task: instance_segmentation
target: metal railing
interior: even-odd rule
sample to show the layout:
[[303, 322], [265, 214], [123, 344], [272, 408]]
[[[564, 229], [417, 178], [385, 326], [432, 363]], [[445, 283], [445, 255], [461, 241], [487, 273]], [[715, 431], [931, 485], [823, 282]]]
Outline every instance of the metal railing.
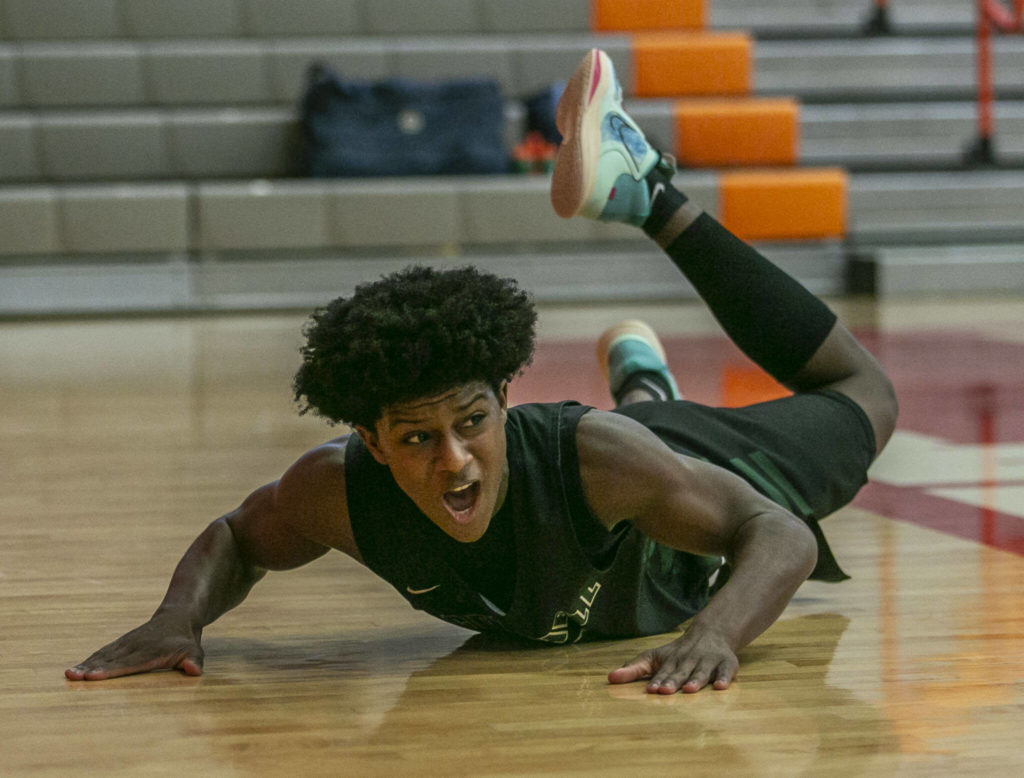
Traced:
[[995, 141], [995, 126], [993, 107], [995, 95], [993, 86], [992, 39], [994, 33], [1011, 33], [1024, 31], [1024, 0], [1014, 0], [1014, 9], [1010, 9], [999, 0], [977, 0], [976, 68], [977, 88], [977, 135], [966, 151], [966, 161], [972, 165], [992, 164], [996, 162]]
[[893, 32], [892, 26], [888, 11], [888, 0], [873, 0], [871, 12], [865, 21], [862, 29], [865, 34], [870, 35], [885, 35]]

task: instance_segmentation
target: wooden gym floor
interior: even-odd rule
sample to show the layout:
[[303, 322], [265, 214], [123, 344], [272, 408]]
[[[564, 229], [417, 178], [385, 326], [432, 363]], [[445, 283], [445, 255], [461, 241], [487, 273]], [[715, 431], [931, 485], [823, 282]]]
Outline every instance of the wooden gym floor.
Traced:
[[[61, 671], [150, 616], [182, 551], [207, 522], [235, 506], [252, 488], [277, 477], [298, 454], [333, 434], [318, 421], [295, 415], [289, 391], [303, 315], [3, 323], [0, 334], [0, 775], [641, 775], [1024, 775], [1024, 400], [1024, 300], [1001, 299], [946, 303], [836, 304], [895, 378], [903, 406], [901, 428], [860, 498], [824, 524], [839, 558], [854, 579], [839, 585], [806, 583], [778, 623], [741, 653], [740, 678], [728, 692], [648, 697], [642, 685], [608, 686], [606, 672], [662, 638], [532, 648], [475, 635], [412, 611], [390, 587], [337, 553], [300, 570], [268, 576], [243, 605], [206, 630], [206, 674], [197, 679], [167, 672], [96, 683], [67, 682]], [[737, 404], [775, 391], [719, 334], [700, 306], [685, 306], [544, 309], [536, 364], [513, 387], [514, 402], [575, 398], [608, 407], [590, 348], [601, 328], [625, 315], [644, 315], [665, 337], [671, 363], [688, 397]]]

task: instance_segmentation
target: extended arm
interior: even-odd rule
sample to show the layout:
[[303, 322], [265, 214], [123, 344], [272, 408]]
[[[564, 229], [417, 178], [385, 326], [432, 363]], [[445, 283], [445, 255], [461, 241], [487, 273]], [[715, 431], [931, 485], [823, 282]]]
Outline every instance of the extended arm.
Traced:
[[780, 511], [753, 514], [737, 528], [726, 554], [734, 568], [730, 578], [691, 622], [682, 636], [668, 645], [646, 652], [609, 674], [611, 683], [624, 683], [649, 677], [648, 691], [661, 693], [694, 692], [711, 683], [715, 689], [726, 689], [739, 669], [736, 652], [768, 628], [781, 614], [797, 589], [813, 569], [816, 558], [816, 545], [812, 534], [799, 520]]
[[265, 575], [266, 569], [255, 566], [243, 557], [227, 516], [212, 523], [192, 544], [176, 568], [165, 596], [155, 615], [163, 613], [178, 613], [189, 625], [198, 638], [203, 628], [243, 601], [255, 583]]
[[210, 524], [193, 542], [177, 566], [163, 600], [150, 620], [102, 648], [80, 664], [65, 671], [66, 677], [72, 680], [100, 680], [130, 674], [162, 669], [177, 669], [189, 675], [198, 675], [202, 672], [203, 658], [201, 639], [203, 628], [244, 599], [253, 585], [265, 574], [264, 570], [247, 563], [241, 555], [225, 516]]
[[202, 628], [242, 602], [255, 583], [269, 570], [282, 570], [300, 566], [337, 547], [359, 558], [347, 531], [347, 516], [342, 495], [339, 502], [320, 498], [319, 488], [330, 494], [344, 495], [343, 470], [333, 464], [335, 452], [323, 447], [303, 457], [280, 481], [269, 484], [253, 492], [238, 509], [213, 522], [195, 539], [175, 569], [165, 597], [150, 620], [100, 649], [81, 663], [64, 671], [70, 680], [97, 680], [160, 669], [177, 669], [189, 675], [200, 675], [203, 663]]
[[649, 692], [697, 691], [710, 683], [722, 690], [730, 684], [739, 665], [735, 653], [773, 623], [814, 567], [817, 551], [813, 535], [803, 522], [763, 496], [738, 477], [718, 467], [674, 454], [640, 424], [612, 414], [588, 414], [579, 432], [581, 471], [588, 500], [598, 518], [608, 526], [627, 519], [649, 536], [666, 546], [694, 553], [726, 556], [734, 570], [728, 581], [692, 621], [681, 637], [662, 647], [645, 652], [609, 675], [610, 682], [623, 683], [649, 677]]

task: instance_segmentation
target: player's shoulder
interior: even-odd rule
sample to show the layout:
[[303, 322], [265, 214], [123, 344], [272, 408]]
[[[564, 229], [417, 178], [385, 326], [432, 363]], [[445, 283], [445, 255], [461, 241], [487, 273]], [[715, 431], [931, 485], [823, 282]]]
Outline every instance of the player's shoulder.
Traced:
[[349, 442], [354, 435], [348, 433], [327, 441], [306, 451], [296, 461], [295, 466], [314, 468], [327, 468], [340, 467], [343, 471], [345, 456]]
[[650, 491], [649, 481], [651, 450], [649, 438], [653, 437], [649, 431], [637, 422], [619, 414], [593, 409], [581, 417], [576, 430], [576, 437], [580, 482], [588, 504], [599, 522], [611, 530], [619, 521], [632, 519], [638, 512], [637, 497]]
[[299, 534], [324, 545], [337, 548], [359, 559], [349, 521], [345, 473], [345, 452], [351, 436], [344, 436], [327, 442], [305, 452], [281, 477], [276, 487], [276, 507], [280, 519]]
[[345, 484], [345, 458], [350, 435], [344, 435], [321, 444], [307, 451], [297, 458], [281, 477], [278, 488], [280, 501], [287, 502], [304, 499], [323, 493], [333, 493]]
[[585, 480], [597, 480], [609, 482], [619, 482], [624, 478], [628, 479], [635, 470], [648, 468], [651, 458], [671, 457], [671, 452], [645, 427], [638, 422], [621, 414], [593, 409], [580, 418], [576, 431], [577, 452], [582, 475]]
[[654, 489], [663, 482], [665, 475], [677, 469], [682, 458], [674, 452], [648, 428], [634, 419], [618, 413], [592, 409], [581, 418], [577, 428], [576, 439], [581, 478], [586, 489], [641, 491]]
[[340, 508], [344, 509], [345, 489], [345, 453], [349, 437], [345, 435], [309, 449], [287, 469], [278, 484], [278, 504], [284, 512], [294, 515], [308, 515], [328, 506], [335, 512]]
[[591, 409], [579, 419], [576, 432], [577, 446], [581, 458], [588, 455], [593, 457], [610, 456], [617, 460], [629, 448], [640, 445], [648, 445], [658, 440], [645, 426], [633, 419], [618, 413], [595, 409]]

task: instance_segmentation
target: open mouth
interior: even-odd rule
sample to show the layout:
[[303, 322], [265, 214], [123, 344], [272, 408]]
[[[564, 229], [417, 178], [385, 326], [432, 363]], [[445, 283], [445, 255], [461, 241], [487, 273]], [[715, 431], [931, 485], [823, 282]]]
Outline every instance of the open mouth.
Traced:
[[444, 493], [443, 498], [443, 503], [456, 522], [465, 523], [471, 520], [473, 516], [473, 511], [477, 503], [480, 492], [480, 481], [474, 481]]

